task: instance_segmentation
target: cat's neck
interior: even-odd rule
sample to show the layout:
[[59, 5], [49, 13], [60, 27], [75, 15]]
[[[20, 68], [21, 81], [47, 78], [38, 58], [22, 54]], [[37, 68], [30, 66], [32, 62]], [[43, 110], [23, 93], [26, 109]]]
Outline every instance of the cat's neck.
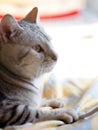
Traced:
[[35, 86], [32, 82], [33, 81], [31, 81], [27, 79], [25, 79], [13, 73], [4, 66], [1, 64], [0, 65], [0, 78], [2, 79], [2, 83], [4, 80], [4, 82], [8, 82], [9, 84], [13, 84], [13, 87], [15, 84], [18, 88], [18, 86], [21, 87], [29, 89], [33, 90], [32, 89], [32, 88], [35, 89], [39, 89], [39, 88]]
[[[41, 96], [39, 91], [41, 90], [35, 86], [32, 82], [26, 81], [26, 80], [21, 78], [16, 75], [15, 75], [8, 70], [3, 66], [0, 63], [0, 91], [5, 93], [6, 95], [8, 92], [8, 96], [11, 98], [12, 97], [12, 100], [16, 95], [16, 98], [21, 97], [21, 102], [31, 105], [32, 107], [36, 107], [40, 105], [40, 96]], [[13, 98], [12, 94], [13, 95], [15, 96]]]

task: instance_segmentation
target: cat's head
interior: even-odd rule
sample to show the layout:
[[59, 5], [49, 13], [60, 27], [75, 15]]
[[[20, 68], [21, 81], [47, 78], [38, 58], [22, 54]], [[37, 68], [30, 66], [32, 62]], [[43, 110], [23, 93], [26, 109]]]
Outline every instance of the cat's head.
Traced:
[[13, 16], [9, 15], [5, 15], [2, 19], [0, 25], [0, 63], [2, 64], [8, 69], [15, 74], [23, 77], [24, 78], [34, 79], [36, 77], [46, 72], [49, 72], [54, 66], [57, 61], [57, 56], [53, 49], [52, 44], [51, 46], [51, 41], [47, 35], [42, 28], [37, 25], [36, 21], [38, 9], [36, 7], [22, 20], [17, 22]]

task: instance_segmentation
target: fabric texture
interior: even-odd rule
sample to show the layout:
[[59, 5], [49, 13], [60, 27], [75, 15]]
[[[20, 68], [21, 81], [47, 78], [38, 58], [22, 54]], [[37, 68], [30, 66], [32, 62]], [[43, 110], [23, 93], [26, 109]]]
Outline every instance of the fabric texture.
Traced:
[[[98, 82], [97, 78], [91, 79], [63, 79], [62, 81], [58, 82], [58, 81], [53, 74], [51, 74], [44, 78], [43, 83], [44, 86], [43, 97], [48, 98], [60, 98], [64, 100], [66, 105], [66, 108], [75, 108], [80, 114], [87, 111], [91, 109], [95, 106], [97, 106], [98, 102]], [[65, 124], [61, 121], [54, 121], [56, 120], [50, 121], [46, 121], [34, 124], [27, 124], [22, 126], [18, 126], [8, 127], [2, 130], [97, 130], [98, 130], [98, 114], [96, 113], [89, 117], [88, 117], [85, 119], [80, 120], [72, 124], [66, 125], [68, 124]], [[1, 130], [3, 129], [0, 129]]]

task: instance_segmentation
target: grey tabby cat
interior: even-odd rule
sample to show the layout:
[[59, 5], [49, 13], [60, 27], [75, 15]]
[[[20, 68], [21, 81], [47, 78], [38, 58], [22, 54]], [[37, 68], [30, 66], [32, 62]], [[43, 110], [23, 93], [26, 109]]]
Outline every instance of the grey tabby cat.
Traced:
[[52, 47], [51, 42], [49, 38], [42, 28], [39, 27], [36, 22], [38, 9], [36, 7], [32, 9], [32, 10], [24, 19], [18, 22], [14, 19], [14, 17], [8, 14], [3, 17], [0, 23], [0, 126], [1, 128], [6, 126], [13, 125], [19, 125], [30, 122], [34, 123], [37, 122], [41, 121], [54, 119], [63, 121], [66, 123], [71, 123], [77, 120], [78, 119], [78, 115], [76, 112], [72, 111], [66, 111], [65, 108], [61, 108], [58, 107], [60, 107], [64, 106], [62, 102], [58, 100], [50, 100], [46, 102], [45, 101], [46, 106], [51, 106], [56, 107], [60, 108], [59, 109], [48, 110], [46, 111], [42, 109], [40, 109], [41, 103], [41, 99], [40, 92], [39, 88], [34, 85], [34, 80], [38, 77], [44, 73], [49, 72], [54, 66], [57, 61], [57, 56], [54, 51]]

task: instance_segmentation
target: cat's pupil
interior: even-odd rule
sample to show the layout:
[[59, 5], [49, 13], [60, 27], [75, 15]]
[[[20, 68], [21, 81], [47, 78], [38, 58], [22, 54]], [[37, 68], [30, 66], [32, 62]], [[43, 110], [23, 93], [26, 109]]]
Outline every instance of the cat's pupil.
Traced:
[[42, 47], [40, 45], [37, 45], [32, 47], [35, 51], [39, 52], [39, 53], [43, 51]]

